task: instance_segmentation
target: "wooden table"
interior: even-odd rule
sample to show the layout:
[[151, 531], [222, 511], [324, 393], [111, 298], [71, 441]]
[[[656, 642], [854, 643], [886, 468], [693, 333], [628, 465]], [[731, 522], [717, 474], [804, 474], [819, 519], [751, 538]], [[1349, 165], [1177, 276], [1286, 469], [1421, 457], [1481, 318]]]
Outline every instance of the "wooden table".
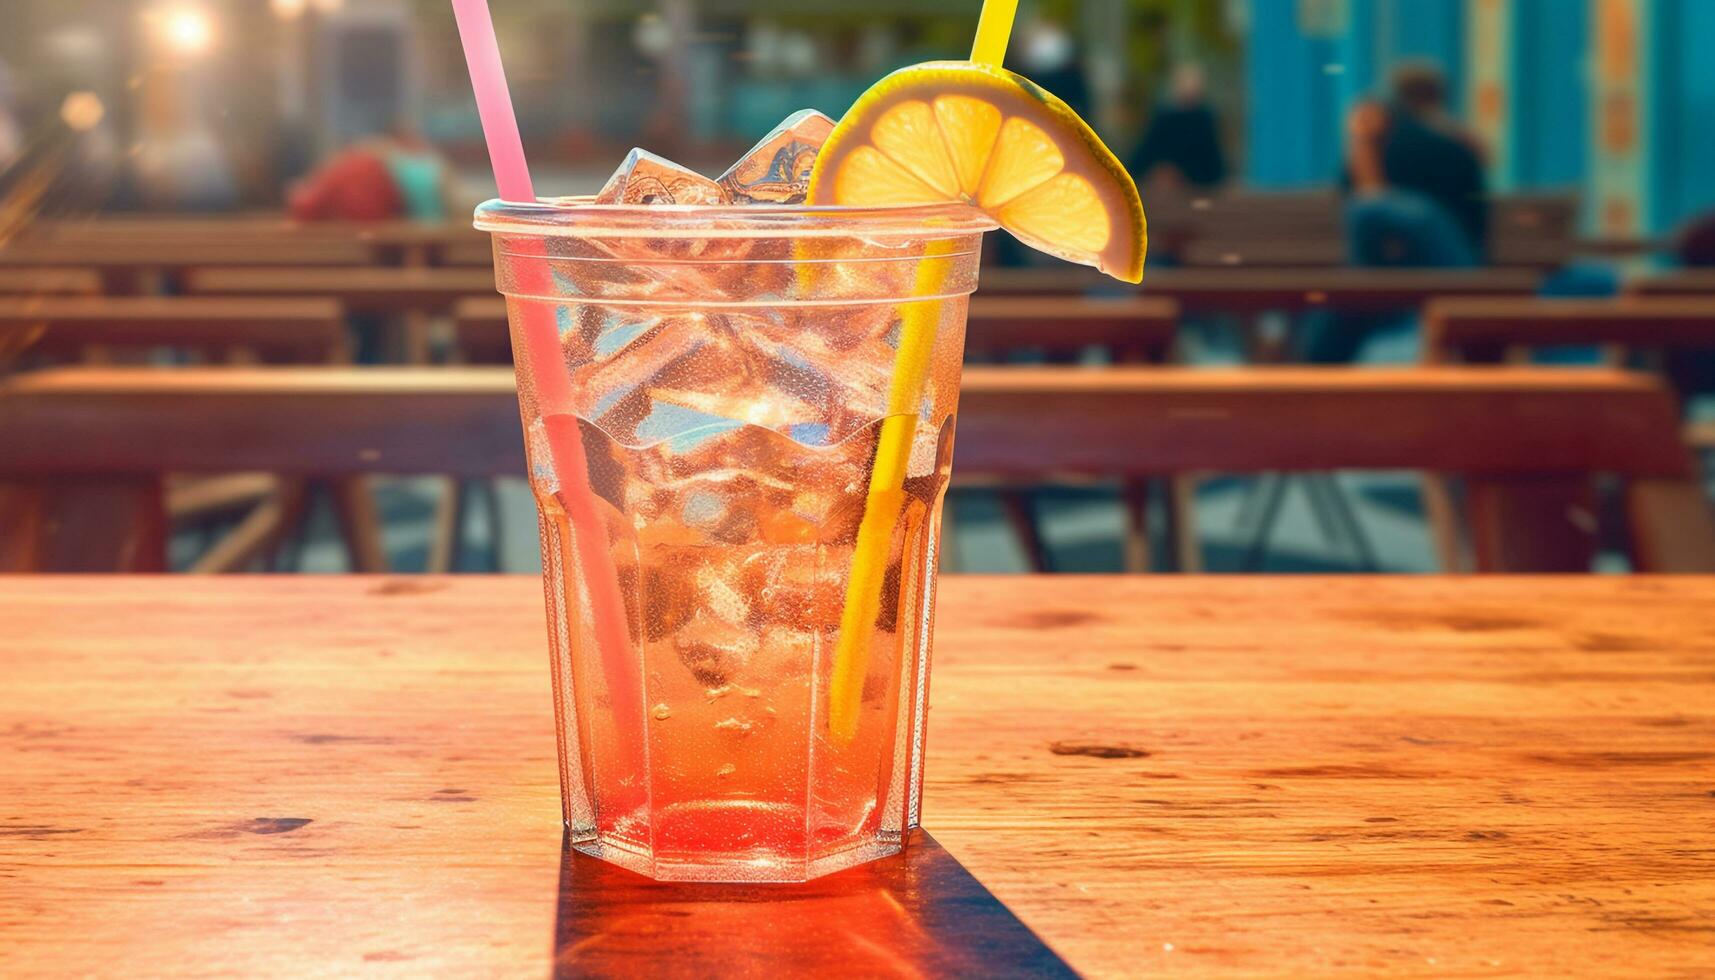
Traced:
[[[1715, 968], [1715, 616], [1715, 578], [959, 578], [942, 586], [924, 822], [939, 840], [1075, 967], [1095, 977], [1142, 974], [1689, 975]], [[9, 976], [178, 973], [293, 976], [361, 974], [544, 975], [553, 956], [560, 841], [539, 584], [530, 578], [60, 579], [0, 579], [0, 971]]]

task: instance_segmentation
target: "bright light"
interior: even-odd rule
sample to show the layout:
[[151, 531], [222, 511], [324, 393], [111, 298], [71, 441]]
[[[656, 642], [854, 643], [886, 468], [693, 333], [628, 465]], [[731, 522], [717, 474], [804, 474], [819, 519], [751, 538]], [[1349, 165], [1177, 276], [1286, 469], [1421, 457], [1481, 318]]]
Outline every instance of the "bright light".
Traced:
[[307, 6], [307, 0], [270, 0], [270, 5], [273, 12], [277, 17], [283, 20], [294, 20], [303, 14]]
[[105, 113], [104, 105], [101, 100], [95, 93], [87, 91], [76, 91], [67, 95], [60, 109], [60, 116], [63, 122], [74, 131], [85, 132], [95, 128], [101, 121]]
[[161, 21], [162, 36], [168, 44], [182, 53], [197, 54], [207, 50], [212, 40], [212, 28], [206, 13], [189, 7], [166, 12]]

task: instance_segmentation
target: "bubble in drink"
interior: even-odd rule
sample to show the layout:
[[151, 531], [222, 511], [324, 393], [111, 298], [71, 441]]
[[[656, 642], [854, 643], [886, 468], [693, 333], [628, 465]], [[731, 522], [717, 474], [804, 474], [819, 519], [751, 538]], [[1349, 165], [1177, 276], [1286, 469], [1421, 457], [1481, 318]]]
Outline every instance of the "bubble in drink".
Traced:
[[719, 205], [728, 203], [726, 194], [717, 183], [695, 172], [640, 148], [633, 148], [595, 197], [596, 204], [633, 204]]
[[834, 120], [815, 110], [803, 109], [790, 115], [719, 178], [718, 183], [732, 203], [794, 204], [803, 202], [817, 154], [835, 126]]

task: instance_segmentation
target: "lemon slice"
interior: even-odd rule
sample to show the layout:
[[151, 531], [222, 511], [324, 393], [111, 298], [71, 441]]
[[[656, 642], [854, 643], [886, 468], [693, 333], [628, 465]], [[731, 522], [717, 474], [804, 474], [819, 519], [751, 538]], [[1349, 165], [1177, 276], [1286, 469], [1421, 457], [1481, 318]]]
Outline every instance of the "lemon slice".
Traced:
[[931, 62], [898, 70], [882, 79], [857, 100], [823, 145], [812, 172], [806, 200], [815, 205], [879, 206], [963, 202], [982, 210], [1021, 241], [1037, 249], [1135, 283], [1141, 279], [1147, 237], [1144, 211], [1134, 182], [1096, 134], [1065, 103], [1018, 74], [996, 67], [968, 62]]

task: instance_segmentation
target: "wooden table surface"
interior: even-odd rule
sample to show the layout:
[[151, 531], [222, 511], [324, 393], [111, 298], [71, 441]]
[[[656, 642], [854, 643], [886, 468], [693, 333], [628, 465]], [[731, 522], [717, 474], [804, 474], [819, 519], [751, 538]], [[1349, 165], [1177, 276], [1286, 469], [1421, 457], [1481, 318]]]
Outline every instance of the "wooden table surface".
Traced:
[[[1695, 975], [1715, 967], [1715, 579], [1699, 578], [949, 578], [941, 588], [924, 824], [1074, 967], [1089, 974]], [[538, 582], [528, 578], [394, 579], [333, 578], [123, 579], [0, 578], [0, 975], [543, 975], [553, 960], [560, 831]]]

